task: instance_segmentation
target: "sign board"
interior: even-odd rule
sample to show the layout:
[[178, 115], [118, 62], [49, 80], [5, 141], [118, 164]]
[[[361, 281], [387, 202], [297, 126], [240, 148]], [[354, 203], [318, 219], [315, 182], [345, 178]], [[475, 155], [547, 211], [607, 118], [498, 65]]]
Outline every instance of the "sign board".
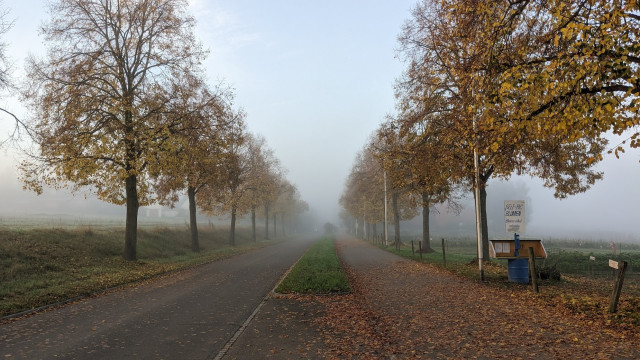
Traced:
[[505, 231], [508, 233], [525, 233], [525, 200], [508, 200], [504, 202], [505, 226]]
[[596, 259], [594, 256], [590, 256], [590, 260], [593, 261], [597, 260]]
[[609, 262], [609, 266], [615, 269], [618, 269], [619, 267], [619, 266], [618, 262], [610, 259]]
[[495, 239], [493, 240], [489, 240], [489, 254], [491, 258], [505, 259], [528, 258], [528, 252], [527, 248], [531, 247], [534, 251], [534, 257], [541, 259], [548, 257], [546, 251], [542, 243], [541, 239], [520, 239], [520, 250], [518, 256], [515, 255], [515, 239]]

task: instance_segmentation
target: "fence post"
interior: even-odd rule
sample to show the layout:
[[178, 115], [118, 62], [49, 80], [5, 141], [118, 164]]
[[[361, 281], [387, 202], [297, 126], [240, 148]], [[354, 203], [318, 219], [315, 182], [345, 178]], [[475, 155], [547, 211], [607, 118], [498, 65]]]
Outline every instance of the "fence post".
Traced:
[[529, 247], [528, 250], [530, 275], [531, 275], [533, 289], [535, 293], [539, 293], [536, 270], [535, 269], [535, 262], [534, 251], [532, 247]]
[[414, 248], [414, 244], [413, 240], [411, 240], [412, 256], [416, 255], [415, 254]]
[[443, 262], [445, 269], [446, 267], [446, 263], [445, 246], [445, 240], [446, 239], [442, 238], [442, 248]]
[[619, 300], [623, 283], [624, 277], [627, 267], [627, 261], [620, 261], [618, 268], [618, 272], [615, 285], [610, 299], [609, 309], [608, 309], [610, 313], [614, 313], [617, 311], [617, 307]]

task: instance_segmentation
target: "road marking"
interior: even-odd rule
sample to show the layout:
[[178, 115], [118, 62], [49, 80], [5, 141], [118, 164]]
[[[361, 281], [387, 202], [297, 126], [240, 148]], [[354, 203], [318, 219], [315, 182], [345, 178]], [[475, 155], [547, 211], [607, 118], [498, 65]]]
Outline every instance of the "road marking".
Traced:
[[262, 306], [266, 303], [269, 297], [268, 293], [261, 302], [256, 308], [253, 312], [245, 321], [242, 325], [220, 351], [214, 359], [215, 360], [221, 360], [224, 356], [229, 350], [235, 342], [248, 326], [252, 320], [257, 314], [260, 310]]
[[268, 300], [272, 295], [277, 296], [275, 290], [293, 268], [300, 260], [304, 255], [306, 251], [298, 259], [282, 276], [276, 284], [274, 288], [267, 294], [249, 317], [245, 321], [242, 325], [231, 338], [223, 347], [216, 356], [213, 360], [221, 360], [231, 348], [235, 342], [245, 330], [253, 319]]

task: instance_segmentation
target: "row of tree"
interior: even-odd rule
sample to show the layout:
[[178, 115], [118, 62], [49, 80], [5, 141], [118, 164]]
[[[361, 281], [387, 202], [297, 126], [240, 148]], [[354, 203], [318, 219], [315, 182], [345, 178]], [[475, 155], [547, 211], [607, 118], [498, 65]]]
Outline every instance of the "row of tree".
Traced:
[[22, 96], [32, 115], [24, 127], [34, 145], [30, 155], [20, 166], [26, 188], [41, 192], [44, 186], [80, 188], [90, 188], [101, 200], [126, 205], [125, 259], [136, 260], [138, 207], [158, 202], [172, 206], [181, 195], [187, 195], [189, 203], [193, 251], [199, 250], [196, 216], [197, 207], [210, 215], [231, 214], [230, 244], [235, 245], [235, 217], [251, 212], [254, 241], [256, 237], [256, 209], [263, 209], [266, 221], [265, 237], [269, 236], [269, 212], [283, 216], [307, 210], [297, 189], [285, 179], [284, 172], [263, 138], [248, 133], [245, 127], [246, 114], [234, 106], [232, 90], [219, 84], [213, 88], [207, 84], [202, 64], [207, 54], [194, 36], [195, 19], [187, 13], [187, 0], [57, 0], [49, 4], [50, 19], [41, 27], [48, 53], [44, 58], [30, 57], [27, 62], [27, 77]]
[[[396, 224], [395, 242], [399, 241], [399, 220], [412, 215], [410, 208], [422, 204], [424, 220], [423, 248], [429, 249], [428, 216], [430, 206], [448, 201], [453, 204], [462, 191], [474, 188], [482, 248], [479, 258], [488, 259], [488, 236], [486, 216], [486, 186], [491, 177], [508, 178], [513, 174], [526, 174], [542, 178], [545, 186], [555, 189], [555, 196], [561, 198], [585, 191], [604, 175], [593, 168], [607, 150], [607, 134], [625, 135], [626, 139], [608, 152], [622, 153], [626, 142], [632, 149], [640, 146], [639, 129], [640, 55], [637, 40], [640, 35], [640, 7], [636, 1], [584, 0], [519, 0], [477, 1], [423, 0], [414, 8], [399, 37], [400, 54], [408, 66], [396, 84], [397, 113], [381, 125], [359, 156], [347, 181], [341, 203], [349, 215], [374, 223], [382, 220], [383, 182], [386, 175]], [[400, 198], [406, 200], [407, 210], [402, 210]]]

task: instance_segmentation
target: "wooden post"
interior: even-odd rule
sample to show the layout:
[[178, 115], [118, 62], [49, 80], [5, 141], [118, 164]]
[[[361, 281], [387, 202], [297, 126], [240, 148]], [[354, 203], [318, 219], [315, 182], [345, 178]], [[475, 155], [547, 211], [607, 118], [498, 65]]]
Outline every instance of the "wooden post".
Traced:
[[532, 247], [528, 247], [529, 265], [529, 269], [532, 281], [532, 283], [533, 289], [535, 293], [539, 293], [536, 270], [535, 269], [535, 262], [534, 251]]
[[445, 240], [446, 239], [442, 238], [442, 248], [443, 262], [445, 269], [446, 267], [446, 263], [445, 246]]
[[419, 247], [420, 260], [422, 261], [423, 260], [422, 249], [422, 245], [421, 247], [422, 242], [420, 241], [418, 241]]
[[627, 261], [621, 261], [618, 265], [618, 272], [616, 280], [612, 294], [610, 300], [609, 309], [608, 309], [610, 313], [614, 313], [617, 311], [617, 307], [619, 300], [623, 283], [624, 277], [627, 267]]
[[412, 254], [413, 257], [415, 254], [414, 248], [414, 244], [413, 240], [411, 240]]

